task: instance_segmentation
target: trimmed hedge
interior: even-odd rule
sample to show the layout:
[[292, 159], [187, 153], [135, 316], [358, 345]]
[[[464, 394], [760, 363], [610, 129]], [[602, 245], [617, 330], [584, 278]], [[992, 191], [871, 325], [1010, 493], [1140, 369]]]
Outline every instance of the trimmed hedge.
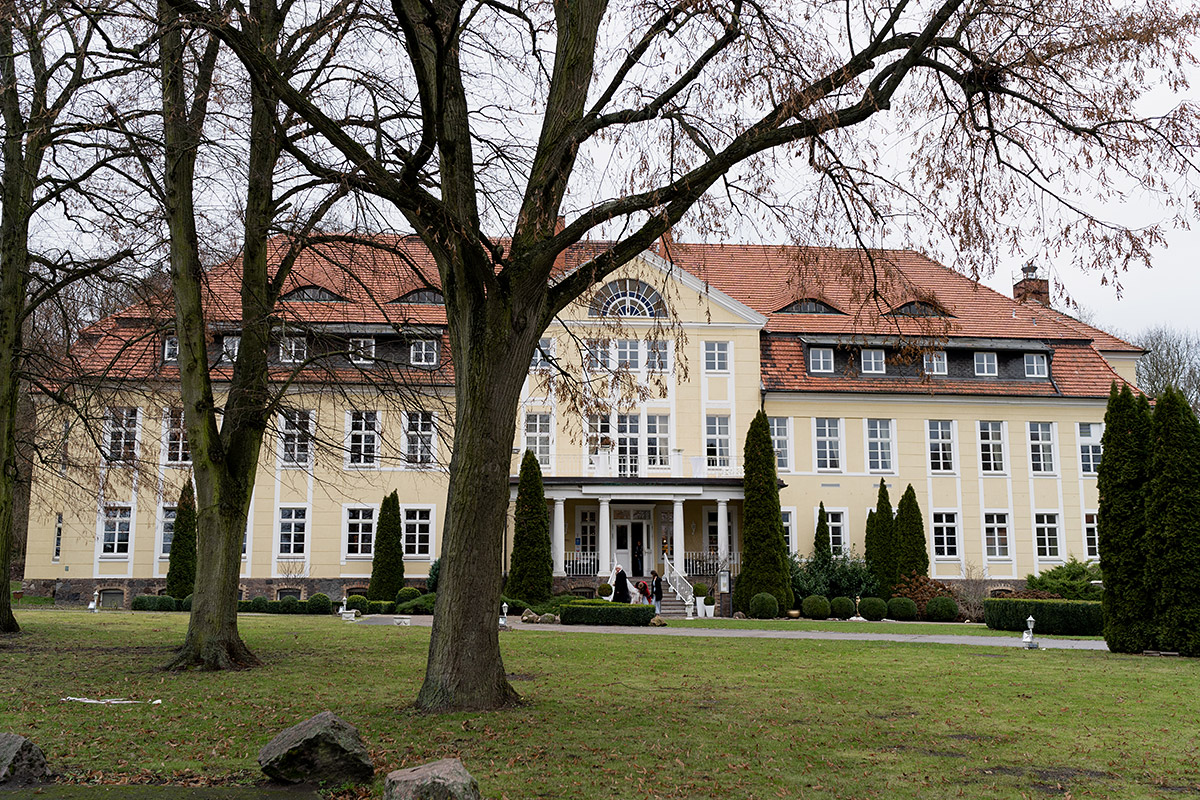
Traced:
[[405, 586], [398, 591], [394, 602], [398, 605], [417, 599], [421, 596], [420, 590], [415, 587]]
[[801, 611], [806, 618], [817, 620], [823, 620], [828, 619], [831, 614], [831, 604], [825, 597], [818, 595], [812, 595], [803, 599]]
[[639, 605], [631, 605], [600, 600], [578, 600], [562, 606], [560, 619], [562, 624], [593, 625], [647, 626], [655, 614], [653, 606]]
[[779, 616], [779, 605], [778, 600], [773, 594], [766, 592], [760, 592], [751, 598], [749, 606], [749, 616], [754, 619], [773, 619]]
[[323, 593], [317, 593], [312, 595], [308, 599], [307, 606], [308, 613], [313, 614], [324, 615], [331, 614], [333, 610], [332, 601], [330, 597]]
[[397, 603], [390, 601], [369, 601], [367, 614], [389, 614], [394, 613]]
[[984, 621], [990, 629], [1010, 631], [1024, 631], [1027, 627], [1026, 619], [1031, 615], [1035, 620], [1034, 634], [1057, 635], [1098, 636], [1103, 635], [1103, 615], [1101, 601], [1033, 600], [998, 598], [989, 598], [984, 601]]
[[395, 609], [395, 613], [403, 615], [433, 615], [436, 598], [436, 593], [431, 593], [422, 595], [413, 600], [397, 605]]
[[916, 603], [909, 598], [903, 597], [892, 597], [887, 604], [887, 611], [888, 618], [899, 621], [915, 621], [918, 615]]
[[888, 606], [881, 598], [873, 597], [864, 597], [860, 600], [859, 607], [859, 614], [868, 621], [880, 621], [886, 617], [888, 610]]
[[830, 602], [830, 610], [832, 615], [837, 618], [844, 620], [854, 616], [855, 610], [854, 601], [850, 598], [842, 596], [833, 598]]
[[958, 606], [955, 600], [950, 597], [941, 596], [933, 598], [926, 604], [925, 613], [925, 619], [937, 622], [949, 622], [957, 619], [958, 613]]
[[238, 612], [243, 613], [252, 612], [252, 605], [251, 601], [241, 600], [238, 603]]
[[149, 611], [156, 610], [157, 596], [151, 595], [138, 595], [133, 598], [131, 608], [134, 611]]

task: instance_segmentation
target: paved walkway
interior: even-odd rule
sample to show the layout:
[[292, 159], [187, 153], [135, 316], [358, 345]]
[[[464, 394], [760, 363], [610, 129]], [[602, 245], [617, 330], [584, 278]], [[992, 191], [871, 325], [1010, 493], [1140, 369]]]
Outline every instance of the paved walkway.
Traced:
[[[681, 627], [654, 628], [650, 627], [572, 625], [541, 625], [521, 623], [515, 616], [510, 616], [509, 625], [512, 630], [551, 634], [592, 633], [713, 638], [745, 638], [848, 641], [877, 641], [907, 643], [960, 645], [990, 647], [1024, 648], [1020, 634], [1014, 633], [1010, 636], [992, 636], [850, 632]], [[1108, 651], [1106, 643], [1100, 640], [1083, 640], [1038, 638], [1040, 649], [1055, 649]], [[365, 618], [354, 624], [367, 625], [394, 625], [392, 615], [379, 615]], [[432, 616], [412, 616], [412, 626], [430, 627], [432, 623]]]

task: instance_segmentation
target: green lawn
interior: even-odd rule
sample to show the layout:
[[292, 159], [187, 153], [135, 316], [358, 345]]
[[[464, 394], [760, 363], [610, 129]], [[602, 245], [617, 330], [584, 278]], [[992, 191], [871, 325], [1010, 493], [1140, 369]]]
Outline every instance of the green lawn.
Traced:
[[[981, 623], [937, 623], [880, 621], [876, 622], [863, 622], [844, 620], [827, 620], [821, 621], [805, 619], [754, 620], [750, 619], [709, 618], [688, 620], [672, 620], [670, 625], [691, 628], [715, 628], [792, 631], [824, 631], [848, 633], [876, 633], [910, 635], [921, 634], [1020, 638], [1020, 633], [994, 630]], [[1039, 633], [1036, 638], [1092, 640], [1101, 641], [1103, 637], [1073, 636], [1046, 636]]]
[[[560, 634], [544, 630], [502, 633], [506, 665], [528, 705], [508, 712], [425, 716], [407, 708], [422, 679], [429, 629], [356, 626], [325, 617], [243, 616], [242, 634], [267, 666], [250, 672], [169, 674], [156, 671], [186, 630], [185, 614], [86, 613], [44, 610], [21, 614], [24, 633], [0, 639], [0, 729], [30, 736], [46, 750], [52, 768], [73, 780], [181, 780], [195, 773], [222, 780], [257, 780], [256, 751], [273, 733], [327, 707], [358, 726], [374, 752], [379, 773], [447, 756], [461, 757], [489, 798], [888, 798], [1089, 796], [1119, 798], [1195, 796], [1200, 790], [1200, 666], [1195, 661], [1082, 652], [860, 642]], [[64, 695], [163, 700], [161, 705], [98, 706], [59, 702]]]

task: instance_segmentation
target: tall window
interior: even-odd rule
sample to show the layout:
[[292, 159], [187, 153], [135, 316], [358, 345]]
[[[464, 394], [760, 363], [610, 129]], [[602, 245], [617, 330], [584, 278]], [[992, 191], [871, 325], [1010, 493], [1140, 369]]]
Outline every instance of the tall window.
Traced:
[[171, 408], [166, 411], [166, 461], [170, 464], [183, 464], [190, 463], [191, 459], [183, 411], [181, 408]]
[[526, 413], [524, 425], [525, 442], [524, 449], [533, 452], [542, 468], [549, 468], [550, 464], [552, 429], [552, 416], [548, 413]]
[[1034, 527], [1037, 557], [1042, 558], [1058, 558], [1060, 553], [1059, 542], [1058, 517], [1057, 513], [1034, 513]]
[[1078, 423], [1079, 434], [1081, 470], [1084, 475], [1096, 475], [1101, 461], [1102, 451], [1101, 441], [1104, 425], [1099, 423]]
[[1084, 514], [1084, 525], [1085, 557], [1089, 559], [1095, 559], [1099, 558], [1098, 542], [1098, 514], [1095, 512], [1089, 512]]
[[646, 419], [646, 458], [648, 467], [670, 467], [669, 420], [669, 415], [659, 415], [647, 414]]
[[587, 442], [589, 459], [589, 466], [594, 468], [598, 466], [600, 451], [607, 447], [611, 447], [611, 425], [609, 415], [589, 415], [588, 420]]
[[617, 433], [617, 456], [618, 474], [622, 476], [635, 476], [639, 474], [640, 452], [640, 420], [637, 414], [625, 415], [621, 414], [616, 417]]
[[375, 339], [372, 337], [361, 337], [359, 338], [350, 338], [348, 343], [349, 357], [350, 361], [355, 364], [362, 365], [371, 363], [375, 357]]
[[932, 516], [932, 524], [934, 551], [935, 557], [949, 558], [958, 557], [959, 553], [958, 541], [957, 514], [953, 512], [934, 512]]
[[974, 355], [975, 369], [975, 376], [993, 377], [998, 375], [998, 369], [997, 354], [994, 352], [976, 352]]
[[227, 335], [223, 337], [222, 346], [222, 355], [225, 361], [231, 364], [237, 360], [240, 344], [240, 336], [234, 335]]
[[307, 520], [307, 509], [303, 507], [284, 507], [279, 508], [279, 555], [291, 557], [303, 556], [305, 552]]
[[865, 374], [882, 374], [886, 373], [885, 351], [881, 349], [865, 349], [861, 351], [861, 372]]
[[728, 372], [728, 359], [729, 343], [724, 341], [704, 341], [704, 367], [706, 372]]
[[379, 412], [372, 410], [350, 410], [349, 418], [348, 465], [355, 467], [374, 467], [378, 462]]
[[281, 458], [283, 465], [306, 466], [311, 463], [312, 449], [312, 422], [313, 412], [305, 410], [284, 410], [281, 415], [282, 428], [281, 433]]
[[1048, 366], [1046, 354], [1026, 353], [1024, 359], [1026, 377], [1036, 377], [1043, 378], [1048, 376]]
[[438, 362], [438, 340], [416, 340], [411, 343], [410, 348], [410, 364], [417, 366], [436, 366]]
[[842, 555], [846, 550], [846, 546], [844, 516], [844, 512], [840, 511], [827, 511], [827, 525], [829, 530], [831, 553], [836, 556]]
[[1003, 473], [1005, 469], [1002, 436], [1002, 423], [997, 421], [979, 421], [980, 456], [981, 460], [981, 471], [987, 473]]
[[136, 456], [136, 449], [138, 418], [138, 409], [133, 407], [109, 407], [106, 413], [107, 440], [108, 446], [106, 455], [108, 462], [119, 462], [132, 461]]
[[406, 508], [404, 514], [404, 556], [408, 558], [429, 558], [431, 553], [432, 531], [431, 508]]
[[668, 343], [663, 340], [652, 340], [646, 342], [646, 368], [651, 371], [658, 372], [667, 372], [669, 368]]
[[584, 361], [586, 370], [593, 372], [607, 370], [609, 365], [609, 345], [607, 340], [599, 339], [587, 339], [584, 343]]
[[706, 439], [705, 437], [707, 463], [708, 467], [728, 467], [730, 463], [730, 444], [729, 417], [724, 415], [706, 415]]
[[420, 411], [408, 411], [405, 416], [405, 452], [407, 462], [412, 465], [428, 466], [433, 464], [434, 458], [434, 420], [432, 412]]
[[984, 528], [986, 555], [990, 558], [1008, 558], [1010, 554], [1008, 518], [1007, 513], [984, 513]]
[[60, 559], [61, 555], [61, 550], [63, 531], [63, 512], [57, 512], [56, 519], [54, 541], [54, 547], [52, 560], [56, 561]]
[[598, 512], [592, 509], [585, 509], [580, 512], [580, 525], [578, 551], [595, 554], [597, 547]]
[[306, 338], [301, 336], [296, 336], [292, 337], [284, 337], [280, 343], [280, 363], [297, 364], [303, 362], [307, 357], [307, 345]]
[[832, 373], [834, 370], [834, 357], [832, 348], [819, 348], [815, 347], [809, 349], [809, 370], [813, 373]]
[[840, 469], [840, 418], [816, 418], [815, 425], [816, 461], [817, 469], [831, 471]]
[[351, 507], [346, 509], [346, 552], [348, 558], [370, 558], [373, 554], [375, 515], [375, 509], [370, 507]]
[[789, 449], [789, 417], [769, 417], [768, 421], [772, 443], [776, 459], [778, 471], [786, 471], [790, 470]]
[[924, 354], [924, 372], [929, 375], [946, 375], [948, 371], [948, 363], [946, 351], [932, 351]]
[[892, 470], [892, 443], [891, 420], [885, 419], [867, 419], [868, 469], [874, 472], [887, 472]]
[[122, 556], [127, 556], [129, 552], [129, 543], [132, 521], [130, 505], [107, 505], [104, 510], [102, 538], [102, 555], [111, 557]]
[[171, 506], [163, 506], [162, 511], [162, 516], [161, 557], [167, 557], [170, 555], [177, 514], [177, 507]]
[[789, 553], [793, 553], [797, 551], [797, 543], [794, 528], [792, 511], [788, 510], [781, 510], [781, 521], [784, 529], [786, 546]]
[[954, 471], [953, 450], [953, 429], [951, 420], [928, 420], [928, 429], [929, 463], [931, 472], [950, 472]]
[[535, 350], [531, 360], [530, 371], [536, 371], [549, 369], [553, 355], [553, 339], [548, 337], [539, 338], [538, 346]]
[[168, 363], [177, 362], [179, 358], [179, 340], [177, 336], [165, 336], [163, 342], [163, 360]]
[[1054, 473], [1054, 462], [1052, 436], [1052, 425], [1048, 422], [1029, 422], [1029, 429], [1031, 470], [1036, 473]]
[[615, 341], [616, 349], [617, 368], [635, 371], [639, 369], [640, 361], [640, 340], [632, 339], [623, 339]]

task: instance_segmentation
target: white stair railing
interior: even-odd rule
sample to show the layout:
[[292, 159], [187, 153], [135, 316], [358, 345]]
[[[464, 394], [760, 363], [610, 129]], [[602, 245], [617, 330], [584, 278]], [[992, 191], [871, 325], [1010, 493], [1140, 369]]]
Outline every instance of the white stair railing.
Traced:
[[671, 562], [669, 558], [664, 558], [664, 577], [671, 589], [675, 592], [677, 597], [686, 604], [693, 602], [694, 598], [694, 591], [692, 586], [683, 575], [679, 573]]
[[608, 585], [613, 589], [605, 600], [613, 601], [615, 597], [615, 582], [617, 566], [618, 566], [615, 556], [612, 560], [610, 575], [607, 580]]

